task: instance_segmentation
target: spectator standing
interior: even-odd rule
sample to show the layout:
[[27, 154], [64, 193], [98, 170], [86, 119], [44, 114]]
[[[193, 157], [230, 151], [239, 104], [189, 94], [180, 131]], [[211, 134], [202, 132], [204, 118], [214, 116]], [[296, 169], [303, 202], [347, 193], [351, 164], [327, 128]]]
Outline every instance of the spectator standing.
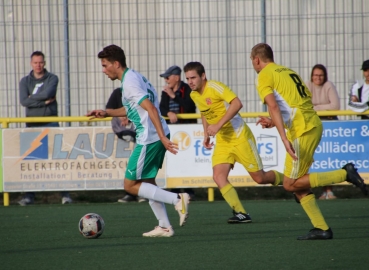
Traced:
[[[314, 110], [318, 111], [333, 110], [340, 110], [340, 102], [339, 98], [338, 93], [335, 86], [332, 82], [328, 80], [328, 76], [326, 67], [321, 64], [316, 64], [312, 69], [311, 74], [310, 81], [307, 81], [306, 84], [312, 94], [312, 101], [314, 108]], [[323, 186], [323, 192], [319, 199], [336, 199], [331, 186]], [[338, 120], [338, 116], [320, 116], [320, 120]]]
[[[21, 105], [26, 108], [26, 117], [41, 117], [58, 116], [58, 111], [56, 97], [58, 82], [59, 81], [57, 76], [49, 72], [45, 68], [45, 55], [40, 51], [34, 51], [31, 56], [31, 63], [32, 71], [26, 76], [21, 79], [19, 86], [19, 96]], [[35, 196], [35, 192], [27, 192], [22, 199], [18, 202], [22, 207], [34, 203]], [[45, 123], [26, 123], [26, 127], [59, 127], [59, 122], [47, 122]], [[72, 201], [68, 192], [62, 192], [62, 204], [71, 203]]]
[[[126, 124], [127, 118], [125, 117], [112, 117], [112, 129], [119, 139], [124, 140], [129, 142], [131, 141], [135, 143], [136, 141], [135, 137], [136, 133], [134, 129], [134, 125], [130, 122]], [[110, 110], [122, 108], [123, 106], [122, 101], [122, 97], [121, 88], [116, 88], [112, 93], [106, 105], [106, 110], [108, 114]], [[126, 195], [122, 198], [117, 200], [121, 203], [134, 202], [146, 202], [147, 200], [142, 197], [132, 195], [127, 192], [126, 191]]]
[[[193, 101], [190, 96], [191, 88], [185, 83], [181, 79], [181, 68], [177, 66], [171, 66], [162, 74], [160, 74], [160, 77], [163, 77], [166, 83], [163, 89], [161, 97], [160, 106], [161, 115], [169, 117], [169, 119], [165, 121], [169, 124], [176, 124], [197, 123], [197, 119], [178, 119], [176, 114], [192, 113], [196, 113], [196, 107]], [[190, 195], [190, 200], [195, 200], [195, 194], [193, 188], [187, 188], [183, 190]], [[171, 191], [176, 193], [180, 193], [180, 189], [172, 189]]]
[[[360, 80], [355, 83], [352, 88], [351, 91], [349, 104], [349, 108], [354, 111], [359, 112], [363, 112], [369, 110], [369, 59], [363, 62], [361, 70], [363, 70], [363, 76], [366, 80]], [[361, 119], [369, 119], [369, 115], [361, 115]]]

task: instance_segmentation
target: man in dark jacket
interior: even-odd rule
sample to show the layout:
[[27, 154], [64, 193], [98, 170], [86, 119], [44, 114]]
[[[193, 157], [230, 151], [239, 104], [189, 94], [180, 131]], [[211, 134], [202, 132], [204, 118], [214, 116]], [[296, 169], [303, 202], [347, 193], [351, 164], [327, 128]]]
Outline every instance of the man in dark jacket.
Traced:
[[[31, 63], [32, 71], [26, 76], [21, 79], [19, 86], [19, 96], [21, 105], [26, 108], [26, 117], [37, 117], [58, 116], [58, 107], [56, 99], [56, 95], [59, 78], [45, 69], [45, 55], [40, 51], [34, 51], [31, 56]], [[33, 192], [27, 192], [23, 198], [18, 203], [23, 206], [29, 205], [34, 203], [35, 193]], [[59, 122], [44, 122], [42, 123], [26, 123], [26, 127], [59, 127]], [[62, 192], [62, 204], [71, 203], [72, 201], [68, 192]]]
[[162, 74], [159, 75], [165, 79], [166, 84], [162, 92], [160, 104], [160, 109], [162, 116], [168, 117], [167, 123], [171, 124], [184, 123], [197, 123], [197, 119], [178, 119], [176, 114], [192, 113], [196, 113], [196, 107], [194, 103], [190, 97], [191, 90], [189, 86], [181, 80], [181, 71], [180, 67], [176, 66], [171, 66]]
[[[196, 107], [193, 101], [190, 96], [191, 88], [185, 83], [181, 79], [181, 68], [177, 66], [171, 66], [162, 74], [159, 76], [164, 78], [166, 83], [162, 92], [160, 103], [160, 109], [162, 116], [166, 116], [170, 119], [165, 121], [169, 124], [180, 124], [197, 123], [197, 119], [178, 119], [176, 114], [196, 113]], [[185, 188], [184, 192], [188, 193], [190, 197], [190, 200], [194, 200], [195, 198], [194, 190], [190, 188]], [[181, 191], [178, 189], [173, 189], [170, 191], [178, 193]]]

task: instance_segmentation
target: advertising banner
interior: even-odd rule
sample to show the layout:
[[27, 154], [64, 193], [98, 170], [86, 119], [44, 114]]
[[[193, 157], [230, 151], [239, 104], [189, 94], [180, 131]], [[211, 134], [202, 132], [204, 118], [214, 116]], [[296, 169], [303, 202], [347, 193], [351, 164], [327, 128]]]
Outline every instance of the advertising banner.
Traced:
[[[212, 177], [212, 156], [213, 150], [209, 150], [203, 147], [203, 126], [198, 124], [190, 124], [186, 125], [170, 125], [171, 135], [171, 140], [179, 144], [179, 151], [177, 155], [167, 154], [166, 165], [166, 187], [170, 188], [175, 187], [216, 187]], [[254, 134], [256, 141], [258, 150], [263, 162], [265, 171], [273, 169], [283, 171], [285, 155], [285, 151], [276, 129], [264, 129], [254, 124], [248, 124]], [[235, 167], [231, 170], [229, 180], [235, 186], [254, 186], [258, 184], [253, 181], [245, 169], [240, 164], [236, 163]], [[217, 144], [214, 138], [214, 144]]]
[[359, 120], [357, 121], [327, 121], [323, 122], [324, 129], [321, 141], [315, 152], [314, 158], [314, 162], [311, 167], [310, 172], [320, 172], [334, 170], [342, 168], [346, 163], [350, 162], [354, 163], [360, 174], [368, 185], [369, 183], [369, 121], [363, 121]]
[[[2, 129], [0, 135], [0, 153], [1, 157], [0, 184], [4, 192], [79, 190], [100, 190], [123, 189], [123, 181], [128, 160], [135, 145], [116, 138], [110, 127], [74, 127], [72, 128], [46, 128]], [[213, 150], [203, 148], [203, 128], [201, 124], [189, 124], [187, 125], [170, 125], [171, 135], [171, 140], [179, 144], [179, 152], [175, 155], [167, 152], [163, 167], [159, 172], [156, 181], [161, 188], [190, 187], [216, 187], [212, 177], [212, 156]], [[369, 184], [369, 121], [327, 121], [323, 122], [324, 128], [322, 139], [315, 153], [314, 160], [310, 172], [319, 172], [339, 169], [348, 162], [354, 162], [364, 180]], [[283, 172], [285, 155], [284, 146], [276, 129], [264, 129], [254, 124], [248, 124], [256, 140], [257, 148], [263, 162], [264, 170], [275, 170]], [[237, 163], [230, 173], [229, 180], [235, 186], [258, 186], [240, 164]]]
[[[3, 157], [2, 161], [3, 175], [3, 188], [5, 192], [60, 190], [98, 190], [123, 189], [123, 181], [127, 162], [134, 146], [133, 142], [128, 142], [118, 139], [109, 127], [80, 127], [76, 128], [43, 128], [3, 129], [2, 146]], [[158, 183], [165, 183], [165, 176], [162, 169], [158, 176]]]

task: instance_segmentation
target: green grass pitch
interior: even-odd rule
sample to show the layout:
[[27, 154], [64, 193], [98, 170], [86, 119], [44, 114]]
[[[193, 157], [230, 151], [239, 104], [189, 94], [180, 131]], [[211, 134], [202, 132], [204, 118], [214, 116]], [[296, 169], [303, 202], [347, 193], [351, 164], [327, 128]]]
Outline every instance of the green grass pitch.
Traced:
[[[292, 200], [242, 201], [253, 219], [253, 223], [228, 225], [226, 221], [232, 215], [229, 206], [223, 201], [208, 202], [203, 200], [190, 203], [189, 219], [184, 227], [178, 227], [179, 218], [173, 206], [167, 205], [167, 211], [175, 232], [173, 238], [143, 238], [142, 233], [153, 229], [157, 222], [147, 202], [123, 204], [113, 203], [59, 205], [35, 205], [24, 207], [16, 206], [0, 207], [0, 269], [7, 269], [150, 269], [369, 269], [369, 199], [334, 200], [318, 202], [327, 222], [334, 232], [334, 239], [326, 241], [297, 241], [296, 236], [307, 233], [312, 226], [301, 207]], [[99, 239], [84, 239], [78, 230], [78, 221], [85, 214], [90, 212], [99, 213], [105, 220], [105, 231]]]

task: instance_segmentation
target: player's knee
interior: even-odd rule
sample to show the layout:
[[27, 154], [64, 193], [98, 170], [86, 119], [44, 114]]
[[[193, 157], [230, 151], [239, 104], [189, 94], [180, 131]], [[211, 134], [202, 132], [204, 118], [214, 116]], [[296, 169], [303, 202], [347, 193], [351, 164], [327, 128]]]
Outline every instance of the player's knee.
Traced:
[[126, 192], [130, 192], [131, 191], [131, 187], [125, 184], [124, 185], [124, 189]]
[[221, 175], [213, 175], [213, 179], [215, 183], [216, 183], [218, 187], [221, 187], [227, 184], [228, 183], [227, 181], [227, 177], [225, 177]]
[[284, 189], [289, 192], [293, 192], [295, 191], [293, 186], [290, 182], [289, 184], [289, 181], [284, 181], [283, 184]]
[[254, 176], [253, 179], [257, 184], [265, 184], [263, 180], [263, 177], [258, 176]]

